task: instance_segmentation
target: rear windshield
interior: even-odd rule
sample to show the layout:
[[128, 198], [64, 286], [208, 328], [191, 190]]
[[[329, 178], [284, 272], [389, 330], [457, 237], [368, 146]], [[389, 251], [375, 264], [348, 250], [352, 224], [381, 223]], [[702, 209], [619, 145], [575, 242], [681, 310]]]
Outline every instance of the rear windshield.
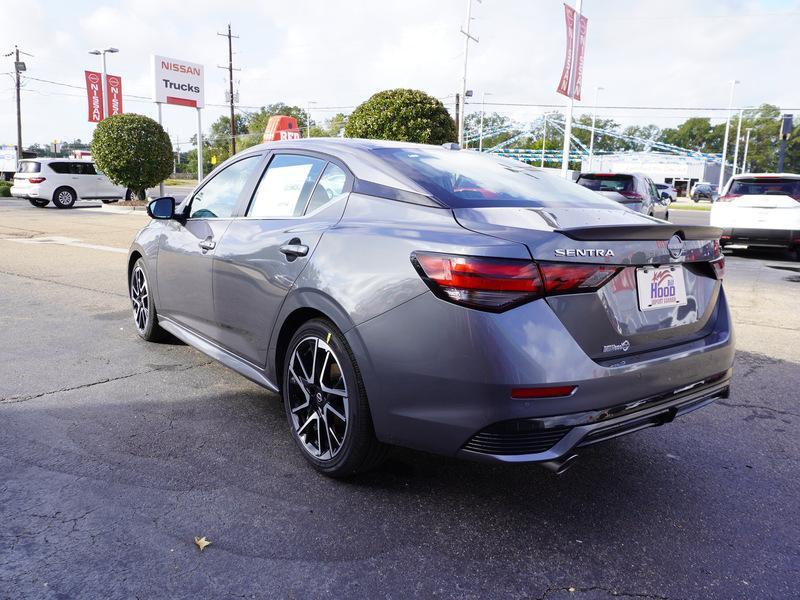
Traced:
[[791, 178], [771, 177], [767, 178], [746, 178], [733, 180], [728, 194], [743, 195], [783, 195], [795, 197], [800, 196], [800, 180]]
[[376, 148], [371, 151], [391, 168], [419, 185], [431, 195], [452, 208], [499, 206], [552, 207], [565, 205], [605, 207], [619, 209], [619, 205], [568, 181], [533, 168], [518, 161], [496, 157], [474, 151], [431, 148], [392, 148]]
[[20, 161], [19, 166], [18, 173], [39, 173], [41, 170], [41, 163], [33, 161]]
[[632, 175], [614, 174], [591, 174], [583, 175], [579, 176], [577, 183], [591, 190], [602, 192], [606, 191], [621, 192], [629, 192], [634, 191], [634, 179]]

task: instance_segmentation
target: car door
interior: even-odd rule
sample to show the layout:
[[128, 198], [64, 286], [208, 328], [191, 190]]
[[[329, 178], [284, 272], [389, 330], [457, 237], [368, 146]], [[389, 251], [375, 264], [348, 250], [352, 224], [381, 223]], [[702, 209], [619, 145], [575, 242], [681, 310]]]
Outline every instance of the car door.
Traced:
[[79, 198], [84, 199], [89, 199], [97, 197], [97, 183], [95, 179], [95, 173], [93, 168], [89, 169], [85, 168], [92, 165], [83, 161], [73, 161], [69, 163], [69, 172], [70, 184], [75, 190]]
[[91, 164], [94, 170], [97, 184], [97, 197], [105, 199], [108, 198], [123, 198], [124, 196], [125, 189], [113, 183], [106, 174], [98, 170], [96, 166], [92, 162]]
[[658, 189], [652, 180], [648, 178], [646, 182], [649, 189], [649, 194], [652, 200], [652, 214], [658, 218], [662, 219], [666, 218], [667, 209], [665, 203], [666, 201], [661, 198], [661, 195]]
[[194, 193], [179, 209], [184, 218], [164, 221], [165, 231], [160, 240], [157, 263], [158, 304], [159, 314], [213, 341], [215, 332], [212, 286], [212, 262], [217, 245], [230, 224], [243, 193], [251, 188], [260, 163], [264, 160], [262, 152], [243, 157], [223, 166]]
[[222, 345], [238, 356], [258, 366], [265, 366], [269, 337], [278, 313], [289, 290], [308, 262], [323, 233], [339, 221], [343, 213], [347, 195], [352, 186], [352, 178], [344, 165], [324, 156], [286, 151], [274, 153], [255, 190], [251, 200], [242, 211], [244, 217], [233, 220], [217, 250], [214, 260], [213, 288], [216, 318], [219, 326], [218, 334]]

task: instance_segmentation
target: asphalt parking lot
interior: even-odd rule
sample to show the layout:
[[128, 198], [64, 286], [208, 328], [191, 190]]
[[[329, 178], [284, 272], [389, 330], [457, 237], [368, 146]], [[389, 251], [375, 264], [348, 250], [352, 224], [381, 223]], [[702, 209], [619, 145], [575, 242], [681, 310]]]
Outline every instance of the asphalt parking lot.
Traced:
[[[126, 251], [134, 232], [148, 220], [144, 214], [87, 205], [73, 210], [35, 209], [26, 202], [2, 198], [0, 207], [0, 598], [265, 597], [622, 598], [796, 598], [800, 587], [800, 326], [800, 262], [781, 252], [731, 253], [725, 287], [734, 314], [738, 349], [732, 396], [670, 424], [587, 449], [573, 468], [560, 477], [535, 466], [487, 466], [397, 449], [382, 469], [352, 481], [332, 481], [314, 473], [291, 443], [280, 399], [186, 346], [144, 343], [136, 336], [131, 320], [125, 278]], [[703, 221], [708, 213], [673, 214], [673, 220]], [[192, 541], [204, 535], [213, 543], [201, 553]]]

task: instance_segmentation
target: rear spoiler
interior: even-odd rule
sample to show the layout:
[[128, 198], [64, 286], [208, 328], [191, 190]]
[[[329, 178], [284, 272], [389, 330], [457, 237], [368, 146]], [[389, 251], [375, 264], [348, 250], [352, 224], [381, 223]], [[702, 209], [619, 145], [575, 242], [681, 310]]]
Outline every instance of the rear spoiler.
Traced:
[[556, 231], [572, 239], [582, 241], [631, 241], [654, 240], [667, 240], [676, 234], [684, 240], [714, 240], [719, 239], [723, 232], [721, 228], [706, 226], [680, 226], [672, 224], [645, 224], [639, 225], [594, 226], [560, 229]]

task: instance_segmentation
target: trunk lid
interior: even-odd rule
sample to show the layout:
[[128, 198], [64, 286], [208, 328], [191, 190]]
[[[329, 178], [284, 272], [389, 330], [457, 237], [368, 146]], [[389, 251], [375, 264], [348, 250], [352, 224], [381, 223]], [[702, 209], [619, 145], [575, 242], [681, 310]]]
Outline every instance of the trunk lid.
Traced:
[[[558, 263], [612, 265], [620, 267], [618, 273], [598, 291], [549, 296], [545, 300], [586, 354], [598, 361], [618, 361], [623, 356], [665, 348], [698, 339], [708, 334], [715, 321], [721, 285], [710, 262], [719, 256], [718, 239], [722, 231], [717, 228], [675, 225], [623, 209], [564, 206], [532, 209], [504, 207], [454, 209], [455, 218], [461, 226], [473, 231], [524, 244], [537, 263]], [[672, 276], [682, 278], [686, 296], [686, 304], [646, 310], [640, 308], [637, 277], [650, 277], [656, 266], [675, 266]]]

